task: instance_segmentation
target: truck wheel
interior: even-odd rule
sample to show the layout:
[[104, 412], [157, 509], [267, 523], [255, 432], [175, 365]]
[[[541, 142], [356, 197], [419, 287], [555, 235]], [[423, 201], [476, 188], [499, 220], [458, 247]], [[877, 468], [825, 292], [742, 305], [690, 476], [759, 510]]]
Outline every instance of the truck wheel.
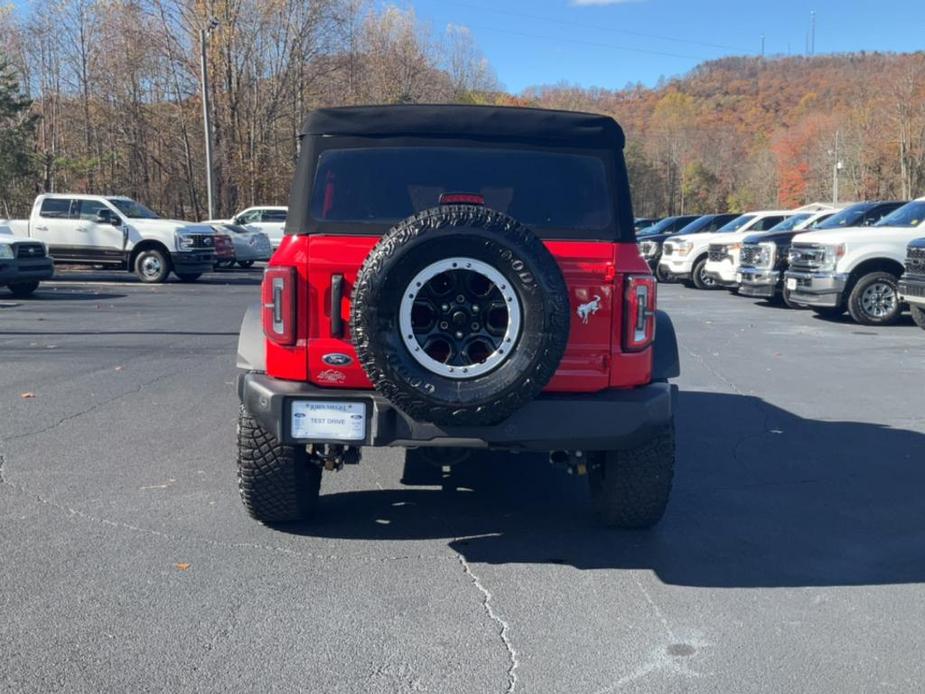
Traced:
[[705, 268], [708, 258], [705, 256], [695, 262], [692, 271], [692, 282], [697, 289], [705, 290], [717, 288], [715, 280], [707, 276]]
[[321, 468], [313, 463], [304, 447], [280, 444], [274, 436], [259, 425], [242, 406], [239, 416], [237, 441], [238, 445], [238, 482], [240, 495], [247, 511], [256, 520], [266, 523], [292, 522], [309, 518], [317, 507], [320, 488]]
[[789, 290], [783, 288], [781, 295], [782, 301], [788, 308], [796, 310], [803, 310], [807, 308], [805, 305], [801, 305], [796, 303], [791, 299]]
[[656, 279], [661, 283], [672, 283], [673, 279], [666, 269], [662, 265], [658, 264], [656, 266], [655, 273]]
[[911, 304], [910, 309], [913, 321], [919, 327], [925, 330], [925, 309]]
[[140, 251], [135, 259], [134, 266], [134, 272], [143, 283], [163, 283], [167, 278], [171, 269], [170, 261], [164, 252], [155, 248], [151, 248]]
[[648, 528], [656, 524], [663, 516], [668, 502], [672, 484], [675, 459], [675, 440], [673, 425], [641, 446], [628, 450], [597, 453], [598, 459], [589, 465], [588, 476], [593, 511], [597, 521], [606, 526], [628, 529]]
[[182, 283], [183, 282], [187, 283], [194, 282], [199, 279], [202, 273], [175, 273]]
[[557, 262], [539, 238], [510, 216], [480, 206], [450, 205], [426, 210], [396, 225], [372, 250], [359, 273], [352, 297], [351, 326], [360, 364], [378, 392], [415, 419], [447, 425], [488, 425], [498, 423], [538, 395], [557, 369], [568, 340], [571, 315], [569, 293]]
[[15, 298], [26, 298], [33, 294], [39, 286], [39, 281], [30, 281], [28, 282], [22, 282], [8, 285], [9, 290]]
[[881, 271], [867, 274], [857, 280], [848, 298], [848, 310], [853, 320], [862, 325], [874, 326], [895, 324], [899, 319], [901, 312], [901, 303], [899, 297], [896, 277], [890, 273]]

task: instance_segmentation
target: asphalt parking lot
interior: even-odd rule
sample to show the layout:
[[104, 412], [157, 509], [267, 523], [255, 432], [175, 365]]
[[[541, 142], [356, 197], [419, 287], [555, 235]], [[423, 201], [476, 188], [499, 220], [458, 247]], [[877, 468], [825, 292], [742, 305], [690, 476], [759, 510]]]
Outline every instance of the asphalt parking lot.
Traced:
[[667, 517], [655, 531], [641, 533], [603, 531], [589, 521], [584, 483], [533, 457], [486, 456], [466, 472], [468, 492], [402, 486], [399, 452], [366, 453], [363, 464], [324, 477], [320, 518], [288, 532], [263, 527], [246, 517], [237, 495], [234, 465], [234, 355], [240, 315], [258, 293], [259, 270], [211, 274], [195, 285], [141, 286], [127, 274], [63, 273], [28, 301], [0, 292], [0, 691], [578, 692], [914, 691], [925, 678], [925, 503], [925, 334], [910, 324], [882, 329], [826, 320], [727, 294], [660, 286], [661, 303], [676, 321], [682, 353], [677, 482]]

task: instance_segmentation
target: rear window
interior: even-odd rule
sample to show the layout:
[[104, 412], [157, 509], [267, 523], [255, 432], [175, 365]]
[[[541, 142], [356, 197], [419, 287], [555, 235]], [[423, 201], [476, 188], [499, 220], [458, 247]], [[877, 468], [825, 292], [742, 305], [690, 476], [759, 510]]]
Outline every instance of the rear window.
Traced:
[[69, 219], [72, 200], [60, 198], [47, 198], [43, 200], [40, 210], [40, 216], [44, 218], [59, 219]]
[[311, 215], [317, 221], [394, 223], [420, 211], [437, 206], [442, 193], [474, 193], [484, 196], [486, 206], [508, 214], [532, 228], [602, 230], [611, 226], [613, 207], [604, 160], [596, 156], [524, 150], [424, 147], [385, 148], [332, 149], [322, 152], [318, 160], [311, 205]]

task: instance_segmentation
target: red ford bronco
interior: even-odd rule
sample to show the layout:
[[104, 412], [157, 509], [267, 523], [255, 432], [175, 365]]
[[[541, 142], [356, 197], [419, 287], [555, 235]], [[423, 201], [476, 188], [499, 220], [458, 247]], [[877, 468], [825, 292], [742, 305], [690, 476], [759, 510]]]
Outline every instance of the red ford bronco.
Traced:
[[254, 518], [269, 523], [303, 520], [317, 507], [322, 470], [360, 461], [360, 447], [406, 447], [406, 465], [442, 465], [479, 450], [540, 451], [589, 479], [594, 514], [606, 525], [631, 528], [650, 527], [662, 517], [669, 497], [674, 465], [673, 390], [667, 379], [679, 375], [678, 351], [671, 320], [656, 308], [656, 283], [636, 246], [621, 127], [611, 118], [590, 114], [516, 108], [405, 105], [322, 109], [308, 115], [301, 137], [301, 153], [291, 193], [285, 238], [264, 274], [261, 302], [246, 313], [238, 348], [240, 415], [238, 439], [239, 488], [245, 507]]

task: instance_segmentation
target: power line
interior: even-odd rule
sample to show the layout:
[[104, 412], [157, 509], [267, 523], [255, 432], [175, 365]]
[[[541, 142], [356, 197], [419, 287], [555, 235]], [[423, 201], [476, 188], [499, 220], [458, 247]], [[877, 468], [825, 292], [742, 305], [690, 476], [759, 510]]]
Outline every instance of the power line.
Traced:
[[453, 0], [450, 0], [450, 4], [477, 10], [510, 16], [549, 22], [559, 25], [568, 25], [591, 30], [619, 33], [657, 40], [701, 46], [725, 50], [740, 51], [746, 53], [750, 52], [744, 48], [689, 39], [652, 34], [625, 29], [617, 29], [609, 27], [596, 26], [568, 20], [557, 19], [551, 17], [502, 9]]

